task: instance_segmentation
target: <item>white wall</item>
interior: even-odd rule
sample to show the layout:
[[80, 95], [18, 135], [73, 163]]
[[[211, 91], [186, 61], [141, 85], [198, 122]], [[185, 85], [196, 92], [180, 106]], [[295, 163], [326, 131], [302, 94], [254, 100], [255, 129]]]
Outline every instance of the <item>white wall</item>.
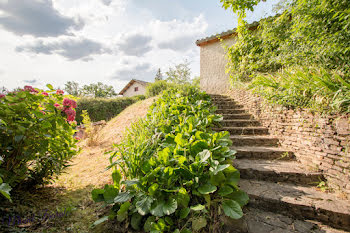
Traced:
[[[137, 95], [144, 95], [146, 92], [146, 85], [138, 83], [139, 82], [137, 82], [133, 83], [124, 93], [123, 96], [126, 97], [131, 97]], [[135, 87], [138, 87], [138, 91], [136, 92], [134, 91]]]
[[[225, 56], [225, 51], [222, 47], [221, 42], [215, 42], [209, 44], [200, 46], [200, 85], [201, 89], [211, 94], [222, 94], [229, 90], [229, 75], [225, 73], [225, 69], [227, 62]], [[231, 45], [235, 43], [235, 39], [231, 37], [222, 41], [227, 45]]]

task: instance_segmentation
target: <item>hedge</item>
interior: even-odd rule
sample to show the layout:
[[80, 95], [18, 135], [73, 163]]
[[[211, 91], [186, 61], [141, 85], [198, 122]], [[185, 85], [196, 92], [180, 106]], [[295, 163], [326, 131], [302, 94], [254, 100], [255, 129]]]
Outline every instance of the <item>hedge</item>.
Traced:
[[77, 107], [76, 112], [77, 110], [76, 120], [78, 124], [82, 122], [82, 110], [87, 110], [92, 121], [95, 122], [103, 120], [109, 120], [117, 115], [127, 107], [132, 104], [140, 100], [146, 99], [144, 95], [138, 95], [140, 96], [129, 97], [107, 98], [87, 98], [85, 97], [78, 100]]

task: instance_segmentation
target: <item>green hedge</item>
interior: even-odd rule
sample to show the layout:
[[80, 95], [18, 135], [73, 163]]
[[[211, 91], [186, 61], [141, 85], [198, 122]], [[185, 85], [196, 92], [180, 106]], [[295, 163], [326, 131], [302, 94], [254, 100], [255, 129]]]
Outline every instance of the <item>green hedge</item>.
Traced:
[[76, 120], [78, 124], [82, 122], [82, 110], [87, 110], [92, 121], [95, 122], [103, 120], [109, 120], [117, 115], [127, 107], [132, 104], [140, 100], [146, 99], [144, 95], [141, 95], [132, 97], [106, 98], [82, 98], [78, 100], [77, 107], [77, 111]]

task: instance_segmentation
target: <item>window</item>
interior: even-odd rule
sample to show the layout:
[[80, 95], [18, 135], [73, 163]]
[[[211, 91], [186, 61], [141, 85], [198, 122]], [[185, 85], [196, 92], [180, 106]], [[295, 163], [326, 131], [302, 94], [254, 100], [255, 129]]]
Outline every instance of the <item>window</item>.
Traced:
[[136, 93], [138, 91], [138, 87], [135, 87], [134, 90]]

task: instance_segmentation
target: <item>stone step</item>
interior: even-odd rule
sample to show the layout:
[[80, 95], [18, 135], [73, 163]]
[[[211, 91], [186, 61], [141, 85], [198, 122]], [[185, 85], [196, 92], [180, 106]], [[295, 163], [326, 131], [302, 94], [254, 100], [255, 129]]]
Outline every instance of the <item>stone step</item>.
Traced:
[[216, 104], [214, 103], [212, 104], [218, 108], [216, 109], [244, 109], [244, 107], [245, 106], [234, 103], [229, 102], [227, 103], [220, 103]]
[[246, 110], [245, 109], [233, 108], [229, 108], [227, 109], [217, 109], [216, 112], [218, 114], [241, 114], [246, 113]]
[[236, 158], [241, 159], [249, 159], [254, 160], [258, 159], [271, 160], [295, 160], [295, 157], [293, 153], [287, 151], [280, 148], [268, 147], [251, 146], [239, 147], [233, 146], [230, 148], [234, 150], [238, 153], [235, 154]]
[[215, 128], [214, 130], [217, 131], [227, 131], [232, 135], [267, 135], [268, 133], [268, 129], [265, 127], [223, 127], [219, 128]]
[[278, 138], [277, 138], [270, 136], [258, 136], [260, 135], [254, 136], [246, 136], [234, 135], [229, 138], [232, 140], [233, 144], [233, 146], [253, 146], [251, 145], [258, 146], [270, 146], [270, 147], [274, 146], [278, 146], [278, 142], [279, 142]]
[[275, 182], [283, 182], [301, 185], [308, 186], [316, 186], [319, 182], [324, 180], [322, 173], [316, 172], [312, 172], [308, 171], [299, 163], [295, 161], [284, 161], [262, 160], [236, 159], [234, 162], [234, 166], [239, 170], [242, 178], [247, 179], [261, 180]]
[[240, 119], [254, 119], [252, 115], [247, 113], [242, 113], [244, 114], [220, 114], [222, 115], [224, 120]]
[[301, 220], [290, 217], [280, 214], [255, 208], [245, 207], [243, 210], [244, 214], [243, 218], [237, 220], [233, 220], [228, 217], [222, 217], [221, 220], [225, 225], [223, 227], [222, 232], [239, 233], [312, 233], [345, 233], [345, 231], [332, 228], [324, 225], [316, 221], [305, 220]]
[[276, 183], [264, 181], [250, 180], [241, 179], [239, 185], [250, 197], [250, 201], [248, 205], [251, 207], [267, 210], [276, 213], [284, 214], [299, 219], [305, 219], [316, 220], [335, 228], [346, 230], [350, 231], [350, 202], [339, 198], [334, 194], [322, 192], [313, 187], [300, 186], [282, 183]]
[[260, 126], [260, 122], [255, 120], [240, 119], [236, 119], [234, 120], [224, 120], [220, 122], [221, 125], [225, 127], [241, 127], [256, 126]]

